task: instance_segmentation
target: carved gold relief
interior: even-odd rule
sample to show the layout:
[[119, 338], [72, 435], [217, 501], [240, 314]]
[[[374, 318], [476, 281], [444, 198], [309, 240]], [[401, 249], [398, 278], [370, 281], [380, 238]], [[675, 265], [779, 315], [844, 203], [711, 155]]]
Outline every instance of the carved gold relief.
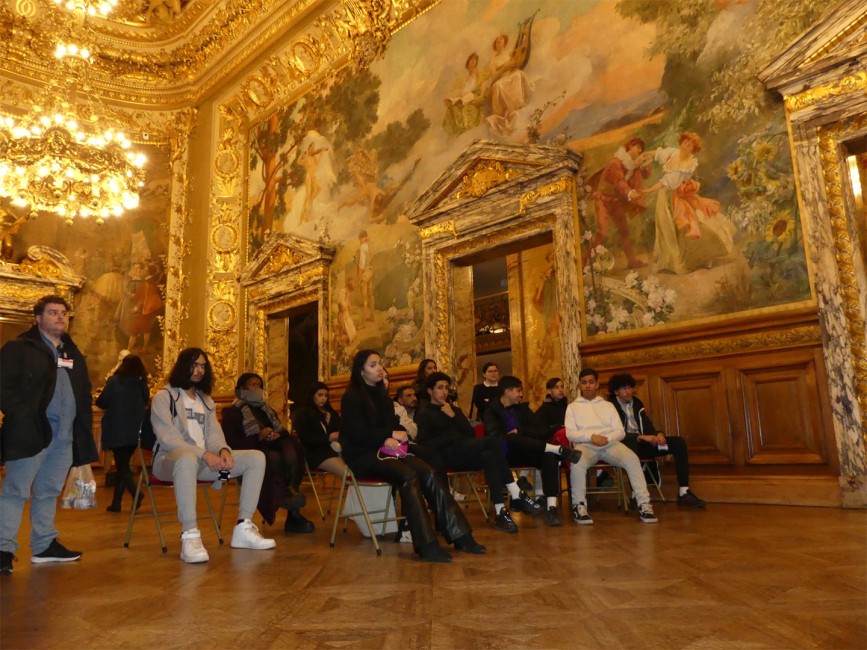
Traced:
[[787, 109], [794, 112], [814, 104], [820, 103], [839, 96], [855, 92], [867, 91], [867, 71], [860, 71], [833, 82], [792, 95], [786, 96], [784, 102]]
[[480, 197], [484, 195], [493, 187], [520, 175], [520, 170], [508, 169], [498, 160], [480, 160], [473, 167], [462, 179], [460, 188], [455, 195], [456, 200], [469, 196]]
[[454, 219], [450, 219], [446, 221], [422, 228], [419, 232], [419, 234], [422, 239], [427, 239], [441, 233], [448, 233], [456, 237], [457, 232]]
[[226, 301], [219, 301], [212, 304], [208, 312], [208, 324], [213, 330], [220, 331], [227, 331], [232, 329], [235, 325], [237, 321], [237, 314], [234, 305]]
[[551, 195], [570, 191], [570, 180], [567, 178], [562, 178], [543, 187], [529, 191], [520, 197], [519, 206], [519, 212], [521, 215], [525, 214], [526, 208], [529, 205], [536, 202], [540, 198]]
[[266, 270], [267, 274], [274, 274], [285, 268], [291, 267], [303, 259], [297, 252], [281, 246], [274, 250], [267, 263]]
[[839, 147], [839, 143], [849, 134], [863, 134], [867, 127], [867, 115], [862, 115], [818, 130], [820, 156], [831, 227], [833, 235], [841, 299], [849, 336], [849, 343], [854, 370], [856, 395], [859, 403], [864, 438], [867, 443], [867, 337], [864, 320], [860, 310], [860, 300], [858, 280], [854, 263], [854, 247], [850, 234], [846, 211]]
[[48, 259], [33, 260], [25, 259], [19, 265], [19, 270], [23, 273], [40, 277], [49, 278], [58, 278], [61, 274], [60, 270], [56, 263]]

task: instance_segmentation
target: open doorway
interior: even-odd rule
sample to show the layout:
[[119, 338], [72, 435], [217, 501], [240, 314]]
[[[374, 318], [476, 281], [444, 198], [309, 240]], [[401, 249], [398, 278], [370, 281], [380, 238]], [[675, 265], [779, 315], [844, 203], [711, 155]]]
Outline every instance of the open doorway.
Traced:
[[[483, 381], [483, 367], [491, 361], [497, 365], [500, 376], [510, 374], [519, 377], [524, 383], [525, 398], [535, 410], [545, 397], [545, 383], [549, 377], [563, 376], [561, 357], [557, 281], [552, 243], [550, 237], [528, 239], [516, 245], [485, 252], [483, 257], [475, 256], [461, 260], [454, 265], [452, 275], [455, 282], [454, 304], [456, 341], [470, 351], [457, 350], [459, 365], [467, 369], [457, 374], [460, 403], [469, 408], [473, 386]], [[465, 365], [459, 362], [466, 358]]]
[[288, 391], [289, 398], [294, 404], [294, 408], [302, 406], [311, 387], [318, 379], [319, 358], [318, 339], [318, 305], [316, 301], [288, 310], [288, 326], [287, 357], [289, 386]]

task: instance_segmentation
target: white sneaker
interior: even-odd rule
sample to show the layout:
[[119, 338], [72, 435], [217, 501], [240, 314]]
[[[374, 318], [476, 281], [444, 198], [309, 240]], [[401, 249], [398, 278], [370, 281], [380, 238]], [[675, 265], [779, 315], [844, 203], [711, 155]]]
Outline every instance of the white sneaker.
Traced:
[[184, 562], [191, 563], [201, 563], [209, 561], [209, 556], [201, 541], [201, 534], [198, 528], [182, 532], [181, 540], [182, 545], [180, 557]]
[[274, 539], [266, 539], [260, 533], [256, 525], [250, 519], [245, 519], [234, 527], [231, 544], [231, 548], [242, 548], [260, 550], [272, 549], [276, 547], [276, 543]]
[[462, 503], [460, 502], [465, 502], [467, 498], [465, 494], [462, 493], [455, 490], [451, 490], [451, 493], [455, 502]]
[[411, 531], [407, 530], [402, 530], [397, 540], [400, 543], [407, 543], [411, 544], [413, 540], [412, 541], [412, 536]]

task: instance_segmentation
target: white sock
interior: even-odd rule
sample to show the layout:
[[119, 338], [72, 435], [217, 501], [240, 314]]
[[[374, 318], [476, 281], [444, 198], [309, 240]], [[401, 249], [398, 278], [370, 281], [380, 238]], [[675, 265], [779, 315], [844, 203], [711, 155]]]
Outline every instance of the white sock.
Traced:
[[546, 442], [545, 448], [545, 452], [548, 453], [552, 453], [559, 454], [560, 450], [559, 446], [547, 443]]
[[499, 515], [504, 508], [505, 507], [503, 503], [499, 503], [494, 505], [496, 514]]
[[680, 487], [679, 490], [679, 496], [683, 496], [687, 494], [688, 491], [689, 493], [689, 488], [690, 487], [686, 486], [684, 487]]
[[507, 483], [506, 487], [508, 491], [511, 498], [518, 498], [520, 495], [520, 490], [515, 482], [512, 482], [508, 484]]
[[557, 497], [547, 497], [547, 506], [550, 510], [551, 507], [557, 507], [557, 503], [558, 501]]

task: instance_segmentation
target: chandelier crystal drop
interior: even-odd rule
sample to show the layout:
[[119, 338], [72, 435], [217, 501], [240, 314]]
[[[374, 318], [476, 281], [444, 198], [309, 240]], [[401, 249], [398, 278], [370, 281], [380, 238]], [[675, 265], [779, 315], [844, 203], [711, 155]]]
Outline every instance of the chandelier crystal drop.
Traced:
[[54, 55], [63, 62], [68, 74], [51, 82], [34, 101], [25, 116], [0, 115], [0, 197], [8, 198], [14, 207], [29, 208], [31, 217], [41, 211], [59, 214], [69, 225], [77, 218], [94, 218], [99, 225], [107, 218], [120, 215], [139, 206], [139, 190], [143, 186], [145, 155], [131, 150], [131, 142], [123, 132], [111, 125], [104, 111], [96, 111], [96, 102], [83, 79], [82, 71], [93, 59], [88, 48], [71, 43], [59, 43]]

